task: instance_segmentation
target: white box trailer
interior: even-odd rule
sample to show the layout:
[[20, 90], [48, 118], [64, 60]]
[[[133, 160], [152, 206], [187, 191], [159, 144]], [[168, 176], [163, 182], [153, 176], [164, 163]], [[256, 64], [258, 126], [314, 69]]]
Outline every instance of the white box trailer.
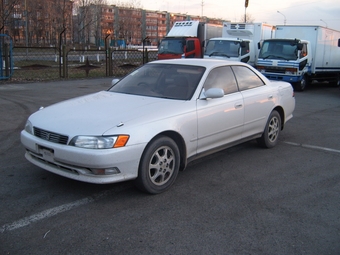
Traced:
[[274, 26], [264, 23], [238, 23], [224, 22], [223, 24], [222, 37], [213, 38], [208, 41], [204, 55], [204, 58], [221, 58], [248, 63], [249, 65], [254, 65], [259, 51], [257, 44], [262, 42], [264, 39], [268, 39], [273, 37], [274, 30]]
[[275, 39], [269, 39], [264, 41], [262, 45], [256, 65], [256, 68], [264, 74], [267, 78], [275, 80], [284, 80], [292, 83], [296, 90], [300, 91], [304, 90], [307, 84], [314, 80], [331, 82], [336, 85], [340, 85], [340, 31], [335, 30], [320, 26], [304, 25], [282, 25], [276, 26]]

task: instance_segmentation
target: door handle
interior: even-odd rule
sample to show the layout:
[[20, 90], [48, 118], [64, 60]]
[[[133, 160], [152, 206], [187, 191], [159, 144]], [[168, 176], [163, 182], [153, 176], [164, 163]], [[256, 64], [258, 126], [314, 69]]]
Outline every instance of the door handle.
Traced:
[[236, 110], [238, 108], [242, 108], [243, 104], [242, 106], [242, 103], [236, 103], [235, 106]]

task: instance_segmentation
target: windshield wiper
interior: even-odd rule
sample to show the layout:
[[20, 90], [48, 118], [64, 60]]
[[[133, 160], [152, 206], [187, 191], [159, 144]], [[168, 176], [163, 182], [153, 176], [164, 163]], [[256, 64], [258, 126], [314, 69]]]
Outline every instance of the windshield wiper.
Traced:
[[229, 58], [231, 57], [226, 54], [221, 52], [211, 52], [213, 53], [209, 54], [209, 58], [210, 57], [214, 55], [217, 55], [224, 56], [228, 58]]
[[266, 59], [270, 57], [271, 58], [276, 58], [280, 59], [289, 60], [289, 59], [282, 56], [274, 55], [269, 55], [265, 57], [262, 58], [265, 59]]

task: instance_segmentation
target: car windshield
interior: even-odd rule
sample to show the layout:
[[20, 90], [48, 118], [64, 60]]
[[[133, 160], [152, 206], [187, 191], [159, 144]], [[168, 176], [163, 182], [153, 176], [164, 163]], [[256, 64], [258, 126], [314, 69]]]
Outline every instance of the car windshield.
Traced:
[[205, 55], [212, 56], [223, 56], [228, 58], [233, 57], [238, 57], [239, 55], [239, 51], [240, 45], [238, 41], [217, 40], [210, 40], [207, 45], [205, 53]]
[[298, 54], [297, 43], [293, 40], [267, 40], [269, 41], [264, 41], [259, 54], [259, 58], [268, 59], [275, 59], [292, 60], [296, 60], [298, 56]]
[[159, 50], [158, 53], [163, 54], [182, 54], [184, 53], [184, 49], [185, 41], [181, 38], [167, 38], [162, 40], [159, 46]]
[[119, 93], [131, 94], [135, 95], [165, 98], [183, 100], [189, 100], [195, 91], [200, 80], [205, 70], [205, 67], [173, 64], [163, 64], [151, 63], [145, 65], [131, 73], [109, 89], [109, 91]]

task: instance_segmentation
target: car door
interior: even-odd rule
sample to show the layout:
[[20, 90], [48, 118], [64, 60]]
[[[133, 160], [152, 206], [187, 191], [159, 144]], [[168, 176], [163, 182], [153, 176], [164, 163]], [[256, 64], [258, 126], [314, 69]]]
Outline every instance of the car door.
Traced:
[[211, 88], [222, 88], [224, 91], [224, 96], [220, 98], [208, 99], [198, 99], [197, 104], [198, 130], [198, 147], [197, 152], [199, 153], [204, 152], [234, 141], [240, 139], [242, 136], [244, 113], [243, 97], [238, 90], [234, 74], [229, 66], [223, 66], [211, 70], [203, 86], [205, 91]]
[[248, 137], [253, 135], [258, 134], [263, 132], [268, 118], [271, 111], [274, 107], [277, 96], [275, 91], [269, 86], [265, 84], [261, 78], [252, 70], [246, 66], [232, 66], [232, 70], [234, 71], [239, 89], [244, 101], [244, 124], [243, 137]]

